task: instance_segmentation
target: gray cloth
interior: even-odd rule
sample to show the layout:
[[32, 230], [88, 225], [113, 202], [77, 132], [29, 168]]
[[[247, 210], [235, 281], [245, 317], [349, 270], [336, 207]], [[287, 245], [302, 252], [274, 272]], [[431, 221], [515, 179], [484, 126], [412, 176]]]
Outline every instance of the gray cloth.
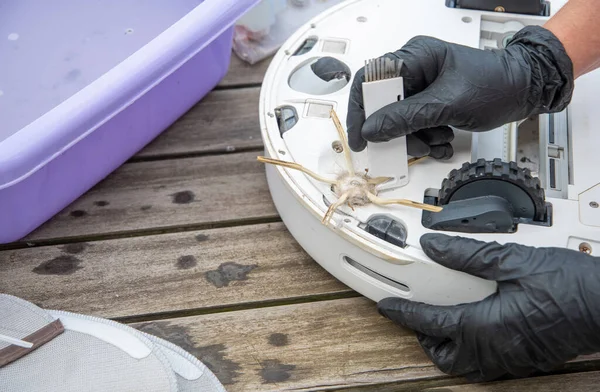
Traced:
[[[10, 295], [0, 294], [0, 334], [21, 340], [59, 319], [65, 330], [45, 343], [0, 368], [0, 391], [7, 392], [56, 392], [94, 392], [98, 391], [123, 392], [200, 392], [225, 392], [224, 387], [209, 369], [197, 359], [179, 347], [159, 338], [118, 323], [100, 318], [59, 311], [42, 309], [31, 303]], [[16, 348], [0, 339], [0, 355]]]
[[[22, 300], [16, 297], [5, 295], [0, 295], [0, 334], [10, 336], [19, 339], [21, 339], [55, 320], [49, 314], [40, 308], [28, 302]], [[10, 345], [0, 340], [0, 350]]]

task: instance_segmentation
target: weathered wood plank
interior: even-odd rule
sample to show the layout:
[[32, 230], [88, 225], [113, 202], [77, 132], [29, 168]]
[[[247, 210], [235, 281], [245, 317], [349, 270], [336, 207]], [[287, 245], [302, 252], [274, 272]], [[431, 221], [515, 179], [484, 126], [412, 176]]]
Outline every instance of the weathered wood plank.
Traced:
[[156, 158], [161, 156], [177, 154], [223, 153], [252, 148], [259, 148], [263, 147], [260, 131], [258, 109], [260, 88], [255, 87], [230, 90], [217, 90], [210, 93], [157, 138], [136, 155], [134, 159], [145, 158]]
[[545, 392], [549, 391], [558, 392], [583, 392], [600, 391], [600, 372], [596, 371], [591, 372], [555, 375], [540, 377], [535, 377], [519, 380], [515, 380], [478, 384], [473, 384], [424, 389], [423, 392], [520, 392], [524, 391], [531, 392]]
[[362, 297], [357, 298], [257, 309], [133, 324], [137, 328], [166, 339], [187, 350], [206, 364], [225, 385], [228, 391], [312, 391], [355, 386], [375, 385], [380, 383], [441, 378], [448, 378], [436, 369], [422, 351], [412, 332], [396, 326], [378, 314], [374, 303]]
[[363, 297], [265, 308], [138, 323], [131, 324], [136, 328], [166, 339], [183, 348], [205, 363], [225, 385], [228, 391], [319, 391], [323, 390], [380, 391], [421, 391], [432, 386], [461, 384], [466, 382], [463, 378], [450, 377], [438, 370], [423, 352], [412, 331], [399, 326], [379, 315], [373, 302]]
[[228, 221], [278, 217], [268, 189], [264, 172], [264, 164], [256, 161], [257, 152], [244, 153], [160, 161], [130, 163], [122, 166], [97, 185], [27, 237], [25, 241], [70, 237], [86, 236], [137, 230], [154, 230], [177, 226], [198, 225]]
[[[363, 297], [214, 314], [131, 324], [136, 328], [164, 338], [184, 348], [204, 362], [226, 386], [229, 391], [309, 391], [332, 390], [364, 391], [419, 391], [436, 386], [465, 384], [466, 380], [459, 377], [451, 377], [439, 371], [425, 355], [412, 331], [398, 326], [377, 313], [375, 304]], [[520, 380], [498, 383], [496, 389], [483, 389], [474, 383], [469, 387], [481, 389], [437, 389], [430, 392], [504, 392], [502, 385], [509, 387], [524, 382]], [[515, 388], [508, 390], [529, 391], [561, 390], [548, 387], [544, 389]], [[540, 378], [526, 380], [524, 386], [535, 385]], [[586, 392], [591, 389], [574, 389], [568, 391]], [[584, 375], [574, 374], [573, 379]], [[566, 375], [556, 375], [557, 379]]]
[[231, 63], [228, 72], [224, 78], [219, 84], [219, 87], [230, 87], [243, 86], [262, 83], [265, 74], [272, 60], [273, 56], [268, 57], [256, 64], [251, 65], [242, 60], [232, 52]]
[[6, 280], [0, 280], [0, 291], [24, 298], [46, 308], [55, 308], [110, 318], [129, 317], [147, 314], [242, 306], [268, 301], [282, 301], [327, 294], [354, 293], [349, 288], [333, 278], [306, 254], [281, 223], [276, 223], [210, 230], [189, 232], [25, 249], [0, 252], [0, 276], [11, 276]]

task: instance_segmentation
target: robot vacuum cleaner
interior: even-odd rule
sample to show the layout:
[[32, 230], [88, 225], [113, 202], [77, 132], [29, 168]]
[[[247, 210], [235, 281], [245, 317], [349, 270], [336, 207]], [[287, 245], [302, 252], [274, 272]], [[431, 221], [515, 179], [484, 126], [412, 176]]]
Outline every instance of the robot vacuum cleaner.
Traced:
[[[328, 272], [359, 293], [375, 301], [392, 295], [441, 306], [480, 300], [496, 291], [496, 283], [444, 267], [427, 258], [418, 241], [426, 233], [437, 232], [490, 242], [515, 243], [537, 247], [560, 247], [600, 255], [600, 174], [594, 169], [600, 138], [596, 126], [600, 121], [595, 92], [600, 91], [600, 72], [592, 72], [577, 80], [572, 102], [565, 111], [508, 124], [486, 133], [472, 133], [454, 129], [453, 156], [450, 160], [416, 159], [407, 155], [404, 137], [385, 143], [370, 144], [358, 154], [348, 149], [345, 125], [350, 88], [356, 72], [364, 66], [367, 79], [364, 86], [366, 114], [403, 97], [402, 80], [397, 71], [402, 64], [380, 61], [383, 54], [398, 50], [414, 36], [425, 35], [481, 49], [502, 48], [517, 31], [529, 25], [543, 25], [565, 2], [522, 2], [519, 10], [466, 6], [440, 0], [347, 0], [327, 10], [296, 31], [276, 54], [266, 74], [260, 96], [260, 121], [265, 154], [257, 160], [264, 162], [271, 195], [285, 226], [308, 254]], [[324, 81], [312, 70], [324, 61], [336, 62], [339, 72]]]

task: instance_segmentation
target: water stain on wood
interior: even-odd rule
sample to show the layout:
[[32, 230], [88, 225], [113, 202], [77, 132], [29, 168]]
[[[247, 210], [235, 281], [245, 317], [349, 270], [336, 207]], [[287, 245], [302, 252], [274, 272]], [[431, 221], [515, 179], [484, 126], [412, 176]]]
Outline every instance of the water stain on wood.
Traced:
[[268, 341], [271, 345], [279, 347], [286, 346], [288, 343], [288, 335], [281, 333], [274, 333], [269, 336]]
[[79, 254], [85, 251], [89, 246], [89, 244], [85, 243], [74, 243], [72, 244], [68, 244], [63, 246], [58, 249], [60, 249], [65, 253], [75, 255], [75, 254]]
[[262, 379], [264, 384], [274, 383], [278, 383], [286, 381], [291, 378], [291, 372], [297, 367], [294, 365], [283, 364], [278, 360], [266, 360], [261, 363], [262, 367], [260, 371], [260, 375]]
[[178, 258], [176, 265], [177, 269], [184, 270], [189, 269], [194, 267], [197, 265], [197, 261], [195, 257], [191, 255], [186, 255]]
[[226, 358], [226, 346], [223, 344], [217, 344], [205, 346], [196, 346], [190, 337], [190, 333], [186, 327], [174, 325], [168, 322], [149, 322], [135, 327], [139, 330], [166, 340], [180, 347], [191, 354], [203, 363], [212, 371], [222, 384], [227, 385], [234, 384], [240, 375], [241, 366], [237, 363], [231, 360]]
[[70, 216], [75, 217], [73, 218], [78, 218], [83, 217], [87, 215], [87, 212], [83, 210], [75, 210], [71, 212], [70, 211]]
[[243, 265], [232, 262], [228, 262], [220, 265], [217, 270], [208, 271], [205, 275], [206, 280], [218, 288], [227, 287], [231, 281], [244, 281], [248, 279], [248, 274], [253, 270], [259, 266], [255, 265]]
[[178, 192], [172, 195], [172, 202], [175, 204], [188, 204], [194, 201], [195, 199], [195, 195], [192, 191], [187, 190], [185, 191]]
[[195, 237], [198, 242], [203, 242], [208, 240], [209, 238], [209, 236], [205, 234], [199, 234]]
[[147, 211], [151, 209], [153, 207], [150, 205], [145, 205], [141, 206], [140, 210], [143, 211]]
[[42, 263], [38, 267], [33, 268], [32, 272], [41, 275], [70, 275], [83, 268], [79, 265], [83, 262], [76, 257], [69, 255], [63, 255], [55, 258]]

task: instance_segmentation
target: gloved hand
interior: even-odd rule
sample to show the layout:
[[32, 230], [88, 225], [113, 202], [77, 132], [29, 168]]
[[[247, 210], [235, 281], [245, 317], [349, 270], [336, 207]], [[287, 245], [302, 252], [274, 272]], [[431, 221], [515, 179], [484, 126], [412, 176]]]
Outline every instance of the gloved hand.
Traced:
[[446, 267], [498, 282], [498, 292], [480, 301], [454, 306], [432, 306], [397, 298], [386, 298], [378, 303], [380, 313], [402, 326], [415, 330], [420, 344], [428, 356], [441, 371], [451, 375], [463, 376], [472, 381], [489, 381], [505, 375], [525, 376], [535, 371], [547, 372], [577, 356], [600, 352], [600, 259], [580, 252], [555, 248], [534, 248], [511, 244], [503, 246], [496, 243], [482, 243], [474, 240], [437, 234], [426, 234], [421, 239], [422, 248], [431, 259]]
[[516, 33], [505, 49], [497, 50], [481, 50], [422, 36], [413, 38], [401, 49], [384, 57], [403, 60], [402, 75], [404, 79], [405, 99], [382, 108], [365, 120], [362, 99], [362, 83], [364, 79], [364, 67], [355, 75], [350, 94], [347, 119], [348, 138], [351, 150], [362, 151], [368, 142], [382, 142], [406, 135], [409, 155], [420, 156], [427, 155], [440, 159], [452, 157], [452, 150], [449, 143], [452, 139], [452, 132], [449, 126], [468, 131], [487, 131], [511, 122], [520, 120], [536, 114], [561, 111], [567, 106], [571, 98], [574, 84], [573, 65], [562, 44], [550, 31], [538, 26], [529, 26]]

